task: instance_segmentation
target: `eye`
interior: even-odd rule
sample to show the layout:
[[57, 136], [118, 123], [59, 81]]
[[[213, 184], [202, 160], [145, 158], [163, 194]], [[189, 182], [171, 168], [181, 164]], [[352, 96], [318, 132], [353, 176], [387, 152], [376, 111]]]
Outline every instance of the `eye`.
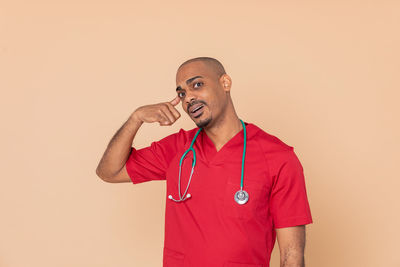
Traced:
[[195, 84], [194, 82], [194, 87], [197, 88], [196, 85], [199, 84], [201, 85], [199, 86], [203, 85], [203, 82], [196, 82]]
[[[181, 99], [184, 95], [186, 93], [182, 92], [178, 92], [178, 95]], [[183, 95], [181, 95], [182, 93]]]

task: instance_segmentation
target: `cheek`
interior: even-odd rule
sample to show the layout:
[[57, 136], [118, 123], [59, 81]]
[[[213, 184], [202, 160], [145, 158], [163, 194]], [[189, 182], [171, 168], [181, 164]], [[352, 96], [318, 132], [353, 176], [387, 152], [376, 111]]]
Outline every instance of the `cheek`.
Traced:
[[218, 114], [219, 106], [218, 108], [218, 103], [211, 102], [207, 107], [208, 107], [207, 112], [210, 114]]
[[199, 99], [203, 100], [206, 104], [210, 108], [215, 106], [215, 103], [219, 102], [217, 100], [216, 102], [217, 96], [213, 94], [212, 94], [207, 91], [208, 92], [206, 92], [201, 95], [199, 95]]
[[183, 104], [182, 103], [182, 108], [187, 114], [187, 105]]
[[210, 111], [211, 112], [215, 114], [219, 114], [220, 112], [226, 108], [226, 103], [224, 99], [215, 99], [209, 103], [209, 107]]

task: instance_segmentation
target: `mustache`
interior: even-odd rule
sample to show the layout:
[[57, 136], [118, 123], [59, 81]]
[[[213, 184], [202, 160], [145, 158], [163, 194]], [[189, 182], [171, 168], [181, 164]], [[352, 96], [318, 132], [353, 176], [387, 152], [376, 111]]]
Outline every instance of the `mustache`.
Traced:
[[204, 105], [207, 105], [205, 101], [199, 100], [195, 101], [194, 101], [189, 104], [188, 103], [187, 110], [188, 114], [189, 112], [189, 110], [193, 105], [200, 104], [200, 103]]

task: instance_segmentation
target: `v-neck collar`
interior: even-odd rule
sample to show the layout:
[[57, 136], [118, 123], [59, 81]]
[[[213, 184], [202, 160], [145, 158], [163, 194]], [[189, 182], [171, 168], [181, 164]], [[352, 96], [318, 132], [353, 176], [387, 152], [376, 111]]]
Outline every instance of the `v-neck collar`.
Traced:
[[[207, 134], [203, 129], [200, 136], [202, 148], [204, 155], [204, 159], [209, 163], [216, 163], [219, 158], [223, 157], [223, 155], [229, 152], [229, 148], [233, 146], [241, 145], [243, 148], [244, 136], [244, 129], [242, 129], [237, 133], [223, 145], [218, 152], [214, 144]], [[246, 136], [248, 140], [249, 134], [252, 130], [252, 123], [244, 122], [246, 129]]]

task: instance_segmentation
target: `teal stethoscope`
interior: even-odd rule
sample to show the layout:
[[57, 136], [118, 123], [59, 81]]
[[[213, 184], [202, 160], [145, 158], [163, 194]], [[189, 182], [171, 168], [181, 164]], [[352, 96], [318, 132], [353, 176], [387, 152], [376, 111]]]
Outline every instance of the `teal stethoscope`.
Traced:
[[[202, 128], [200, 128], [195, 135], [188, 150], [185, 151], [180, 160], [179, 167], [179, 178], [178, 187], [179, 199], [174, 199], [171, 194], [167, 197], [176, 202], [180, 202], [185, 200], [191, 197], [190, 193], [186, 194], [188, 190], [191, 180], [196, 162], [196, 154], [193, 145], [196, 139]], [[181, 169], [182, 163], [185, 157], [191, 150], [193, 153], [193, 158], [192, 167], [188, 184], [182, 198], [180, 186], [181, 182]], [[243, 127], [244, 133], [244, 142], [242, 159], [241, 176], [241, 181], [240, 190], [237, 191], [234, 196], [235, 201], [239, 204], [245, 204], [249, 198], [249, 194], [243, 190], [243, 177], [245, 157], [246, 145], [246, 128], [244, 122], [240, 119]]]

